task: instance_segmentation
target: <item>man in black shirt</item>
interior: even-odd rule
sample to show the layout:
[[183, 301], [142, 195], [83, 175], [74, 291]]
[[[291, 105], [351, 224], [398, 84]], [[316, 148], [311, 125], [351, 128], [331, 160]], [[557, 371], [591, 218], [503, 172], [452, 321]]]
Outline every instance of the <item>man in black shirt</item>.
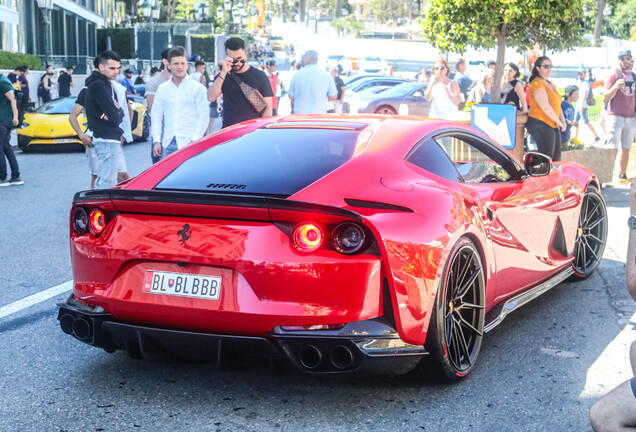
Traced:
[[71, 94], [71, 88], [73, 87], [72, 74], [74, 70], [74, 66], [67, 66], [66, 71], [61, 73], [58, 79], [58, 92], [60, 98], [65, 97], [69, 97]]
[[143, 77], [143, 70], [141, 69], [138, 70], [138, 75], [135, 80], [134, 83], [134, 85], [144, 85], [145, 83], [145, 81]]
[[[250, 67], [247, 61], [247, 55], [245, 51], [245, 43], [243, 39], [236, 37], [228, 39], [225, 43], [226, 57], [221, 70], [208, 90], [208, 98], [209, 102], [216, 101], [221, 94], [223, 95], [223, 128], [244, 121], [261, 117], [267, 117], [272, 115], [272, 89], [265, 73], [257, 68]], [[266, 103], [266, 107], [260, 112], [248, 101], [240, 86], [241, 81], [261, 93]]]
[[334, 79], [335, 86], [337, 91], [337, 99], [333, 101], [334, 105], [334, 112], [338, 114], [342, 113], [342, 108], [344, 100], [345, 90], [345, 86], [343, 80], [339, 76], [338, 68], [333, 68], [329, 71]]
[[[15, 84], [18, 82], [18, 79], [21, 74], [21, 68], [20, 66], [16, 66], [13, 72], [7, 74], [7, 78], [12, 82], [10, 83]], [[14, 89], [16, 86], [14, 85]]]
[[115, 79], [120, 65], [120, 57], [112, 51], [106, 50], [99, 54], [93, 63], [96, 68], [86, 80], [85, 109], [88, 127], [93, 133], [93, 143], [98, 160], [97, 177], [95, 185], [96, 189], [107, 189], [117, 185], [117, 157], [123, 131], [119, 126], [124, 115], [122, 108], [118, 105], [115, 99], [115, 94], [110, 81]]

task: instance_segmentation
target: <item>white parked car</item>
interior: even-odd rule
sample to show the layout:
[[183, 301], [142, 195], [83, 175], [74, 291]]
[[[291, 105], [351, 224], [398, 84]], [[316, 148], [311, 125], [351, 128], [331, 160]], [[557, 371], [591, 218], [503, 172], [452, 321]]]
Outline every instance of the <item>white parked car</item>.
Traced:
[[367, 56], [362, 59], [360, 67], [360, 71], [367, 73], [388, 73], [389, 67], [388, 63], [379, 57]]

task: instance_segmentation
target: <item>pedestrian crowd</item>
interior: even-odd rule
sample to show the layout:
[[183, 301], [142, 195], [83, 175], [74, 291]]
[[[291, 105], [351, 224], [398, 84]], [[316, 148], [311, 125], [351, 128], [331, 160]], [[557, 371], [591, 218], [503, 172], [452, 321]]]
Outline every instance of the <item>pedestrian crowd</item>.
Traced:
[[[159, 69], [154, 67], [146, 80], [143, 70], [121, 69], [118, 56], [111, 51], [100, 54], [71, 115], [71, 123], [86, 149], [94, 187], [109, 187], [127, 176], [120, 145], [132, 140], [130, 131], [132, 114], [126, 96], [144, 95], [152, 135], [150, 154], [153, 164], [205, 135], [247, 120], [278, 114], [281, 97], [288, 95], [293, 114], [342, 113], [346, 88], [341, 77], [342, 67], [334, 67], [326, 71], [318, 66], [318, 52], [311, 50], [296, 56], [294, 72], [287, 88], [281, 80], [270, 47], [253, 45], [248, 52], [243, 38], [232, 37], [225, 41], [225, 59], [217, 64], [217, 72], [208, 76], [206, 63], [197, 55], [193, 71], [188, 75], [188, 56], [182, 47], [163, 50]], [[595, 104], [590, 73], [581, 68], [576, 82], [566, 87], [563, 97], [550, 79], [553, 69], [551, 60], [544, 56], [535, 60], [528, 78], [523, 70], [523, 64], [505, 63], [500, 83], [500, 103], [513, 105], [517, 111], [528, 113], [527, 135], [540, 151], [558, 162], [564, 143], [578, 139], [581, 121], [599, 142], [600, 137], [589, 119], [589, 107]], [[495, 61], [484, 62], [482, 75], [476, 79], [469, 77], [466, 60], [461, 58], [454, 61], [454, 71], [445, 59], [437, 60], [430, 71], [424, 67], [416, 77], [418, 81], [428, 83], [424, 97], [430, 104], [429, 118], [447, 118], [466, 105], [491, 102], [495, 67]], [[620, 169], [619, 180], [628, 181], [626, 171], [632, 142], [636, 133], [634, 114], [634, 85], [633, 60], [629, 49], [619, 53], [618, 67], [606, 81], [603, 107], [603, 122], [609, 142], [613, 145]], [[38, 95], [43, 103], [54, 98], [71, 96], [74, 67], [69, 66], [56, 77], [48, 64], [38, 84]], [[28, 68], [19, 66], [6, 77], [12, 87], [19, 125], [29, 102]], [[16, 171], [10, 177], [0, 169], [1, 186], [20, 174], [9, 144], [4, 145], [5, 158]], [[12, 127], [11, 101], [5, 96], [5, 128], [10, 131]], [[119, 115], [106, 109], [103, 100], [107, 89]], [[79, 126], [77, 119], [82, 110], [86, 111], [88, 131]], [[110, 166], [108, 154], [121, 163]], [[95, 142], [102, 148], [111, 148], [108, 152], [95, 149]], [[250, 66], [249, 58], [259, 62], [258, 66]], [[286, 52], [294, 53], [294, 45], [286, 47]], [[108, 66], [109, 61], [117, 63], [116, 70]], [[100, 99], [100, 105], [92, 105], [95, 98]], [[113, 147], [119, 141], [119, 151]]]

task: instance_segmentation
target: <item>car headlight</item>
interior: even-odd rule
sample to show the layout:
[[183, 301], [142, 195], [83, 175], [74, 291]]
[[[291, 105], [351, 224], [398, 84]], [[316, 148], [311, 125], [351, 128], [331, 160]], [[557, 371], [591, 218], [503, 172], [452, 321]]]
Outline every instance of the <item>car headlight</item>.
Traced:
[[31, 125], [25, 121], [23, 121], [21, 127], [19, 128], [24, 129], [25, 129], [29, 127]]

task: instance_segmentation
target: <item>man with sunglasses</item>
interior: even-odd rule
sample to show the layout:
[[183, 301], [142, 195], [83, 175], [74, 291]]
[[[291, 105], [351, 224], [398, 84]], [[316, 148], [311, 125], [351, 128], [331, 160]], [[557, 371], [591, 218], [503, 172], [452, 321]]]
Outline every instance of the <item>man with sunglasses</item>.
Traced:
[[629, 155], [636, 132], [634, 84], [636, 77], [632, 71], [634, 63], [630, 49], [624, 49], [619, 52], [619, 69], [609, 76], [606, 82], [606, 90], [604, 97], [607, 112], [606, 123], [608, 141], [614, 146], [616, 159], [620, 148], [619, 168], [619, 182], [629, 182], [626, 172], [629, 159]]
[[[226, 58], [223, 63], [221, 70], [208, 90], [208, 102], [216, 101], [222, 93], [223, 97], [223, 128], [248, 120], [261, 117], [267, 117], [272, 115], [272, 101], [273, 93], [269, 80], [264, 72], [256, 68], [251, 67], [247, 62], [247, 55], [245, 51], [245, 43], [243, 39], [236, 37], [232, 37], [225, 41]], [[266, 104], [265, 108], [259, 112], [247, 98], [241, 87], [241, 82], [261, 93]]]

